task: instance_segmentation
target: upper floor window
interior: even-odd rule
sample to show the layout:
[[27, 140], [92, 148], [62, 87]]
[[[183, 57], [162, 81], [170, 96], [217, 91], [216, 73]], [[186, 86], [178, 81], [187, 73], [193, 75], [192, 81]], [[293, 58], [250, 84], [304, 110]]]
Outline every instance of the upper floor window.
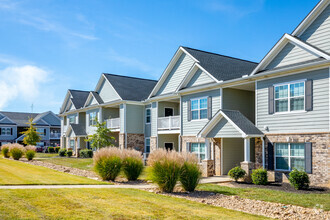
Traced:
[[89, 126], [93, 126], [96, 125], [96, 112], [90, 112], [89, 115]]
[[146, 120], [145, 118], [146, 123], [150, 123], [151, 121], [151, 109], [149, 108], [147, 109], [146, 110]]
[[295, 168], [299, 170], [305, 170], [305, 144], [303, 143], [276, 143], [275, 146], [275, 169], [278, 170], [290, 171]]
[[1, 130], [1, 135], [9, 136], [12, 135], [12, 128], [8, 127], [2, 127]]
[[37, 128], [36, 131], [40, 134], [38, 135], [44, 136], [46, 133], [46, 129], [42, 128]]
[[76, 123], [76, 116], [74, 115], [70, 116], [68, 116], [69, 123], [72, 124]]
[[191, 118], [192, 120], [205, 119], [209, 116], [208, 115], [207, 97], [204, 98], [194, 99], [191, 100]]
[[305, 82], [297, 82], [293, 83], [283, 84], [276, 86], [274, 86], [275, 97], [275, 112], [283, 112], [300, 111], [305, 109]]

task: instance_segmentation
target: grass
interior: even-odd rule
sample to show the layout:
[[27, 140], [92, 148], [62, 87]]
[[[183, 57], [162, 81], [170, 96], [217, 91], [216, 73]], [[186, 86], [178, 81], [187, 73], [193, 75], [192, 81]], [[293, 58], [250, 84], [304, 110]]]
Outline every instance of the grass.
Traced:
[[198, 189], [201, 190], [210, 191], [227, 195], [236, 195], [240, 197], [245, 198], [265, 201], [272, 202], [295, 205], [310, 208], [319, 207], [317, 208], [323, 207], [323, 209], [329, 211], [330, 209], [330, 194], [328, 193], [321, 194], [317, 193], [312, 193], [306, 194], [287, 192], [275, 190], [255, 188], [235, 188], [210, 184], [203, 184], [198, 186]]
[[48, 189], [20, 190], [17, 189], [13, 190], [0, 190], [0, 219], [98, 219], [264, 219], [263, 217], [248, 214], [236, 211], [208, 205], [177, 198], [170, 197], [133, 189]]
[[0, 158], [0, 185], [57, 185], [64, 184], [62, 185], [91, 184], [107, 184], [107, 183], [94, 180], [83, 177], [73, 175], [64, 173], [40, 166], [36, 166], [17, 161]]
[[59, 155], [56, 153], [36, 153], [35, 159], [36, 158], [49, 158], [56, 157]]
[[72, 158], [64, 157], [38, 157], [38, 154], [35, 160], [52, 163], [58, 165], [59, 165], [76, 168], [84, 170], [93, 170], [93, 159], [91, 158], [76, 158], [70, 157]]

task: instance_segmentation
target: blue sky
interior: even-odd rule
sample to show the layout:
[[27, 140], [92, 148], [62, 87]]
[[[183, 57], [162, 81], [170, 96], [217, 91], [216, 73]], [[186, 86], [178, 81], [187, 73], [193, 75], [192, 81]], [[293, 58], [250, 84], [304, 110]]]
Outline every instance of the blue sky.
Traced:
[[51, 110], [57, 114], [68, 89], [93, 90], [102, 72], [154, 79], [158, 79], [177, 49], [181, 45], [253, 61], [259, 62], [263, 57], [284, 33], [291, 33], [294, 29], [316, 4], [318, 0], [221, 0], [197, 1], [187, 0], [149, 1], [141, 0], [137, 1], [83, 0], [0, 0], [0, 110], [11, 111], [31, 111], [32, 102], [36, 113]]

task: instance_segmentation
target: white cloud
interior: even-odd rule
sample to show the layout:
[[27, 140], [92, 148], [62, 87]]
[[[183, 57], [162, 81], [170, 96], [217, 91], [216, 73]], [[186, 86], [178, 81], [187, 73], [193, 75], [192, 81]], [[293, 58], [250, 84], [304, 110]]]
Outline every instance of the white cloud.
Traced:
[[8, 103], [17, 100], [21, 100], [28, 103], [33, 103], [33, 101], [37, 99], [41, 94], [40, 90], [41, 90], [43, 84], [47, 82], [47, 78], [49, 74], [47, 71], [36, 66], [28, 65], [22, 66], [11, 66], [4, 69], [0, 71], [0, 89], [1, 87], [0, 96], [0, 109], [2, 109], [8, 105]]

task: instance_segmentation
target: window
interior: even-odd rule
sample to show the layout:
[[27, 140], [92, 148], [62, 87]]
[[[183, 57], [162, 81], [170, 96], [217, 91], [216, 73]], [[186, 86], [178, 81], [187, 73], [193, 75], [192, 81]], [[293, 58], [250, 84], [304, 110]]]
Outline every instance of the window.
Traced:
[[146, 110], [146, 114], [145, 118], [146, 116], [145, 120], [147, 124], [150, 123], [151, 123], [151, 110], [152, 109], [148, 108]]
[[150, 138], [146, 138], [145, 141], [145, 153], [150, 153]]
[[96, 112], [90, 112], [89, 115], [89, 126], [93, 126], [96, 125]]
[[74, 140], [70, 140], [70, 148], [72, 148], [72, 150], [75, 150], [75, 141]]
[[294, 168], [298, 169], [299, 170], [305, 170], [305, 144], [303, 143], [276, 143], [275, 146], [275, 166], [276, 170], [281, 170], [290, 171]]
[[284, 112], [299, 111], [304, 110], [305, 106], [305, 82], [294, 82], [296, 83], [291, 83], [280, 85], [274, 87], [275, 95], [275, 112]]
[[76, 123], [76, 116], [74, 115], [70, 116], [68, 116], [69, 124], [73, 124]]
[[207, 118], [207, 99], [206, 97], [204, 98], [195, 99], [191, 100], [191, 118], [192, 120], [205, 119]]
[[40, 136], [44, 136], [45, 134], [45, 129], [43, 128], [37, 128], [36, 130]]
[[2, 127], [1, 130], [1, 135], [8, 136], [10, 136], [12, 134], [12, 130], [11, 129], [13, 128], [7, 127]]
[[39, 147], [44, 147], [44, 142], [38, 142], [35, 144]]
[[200, 162], [205, 159], [205, 143], [191, 143], [191, 153], [197, 154], [195, 155], [198, 157], [198, 161]]

